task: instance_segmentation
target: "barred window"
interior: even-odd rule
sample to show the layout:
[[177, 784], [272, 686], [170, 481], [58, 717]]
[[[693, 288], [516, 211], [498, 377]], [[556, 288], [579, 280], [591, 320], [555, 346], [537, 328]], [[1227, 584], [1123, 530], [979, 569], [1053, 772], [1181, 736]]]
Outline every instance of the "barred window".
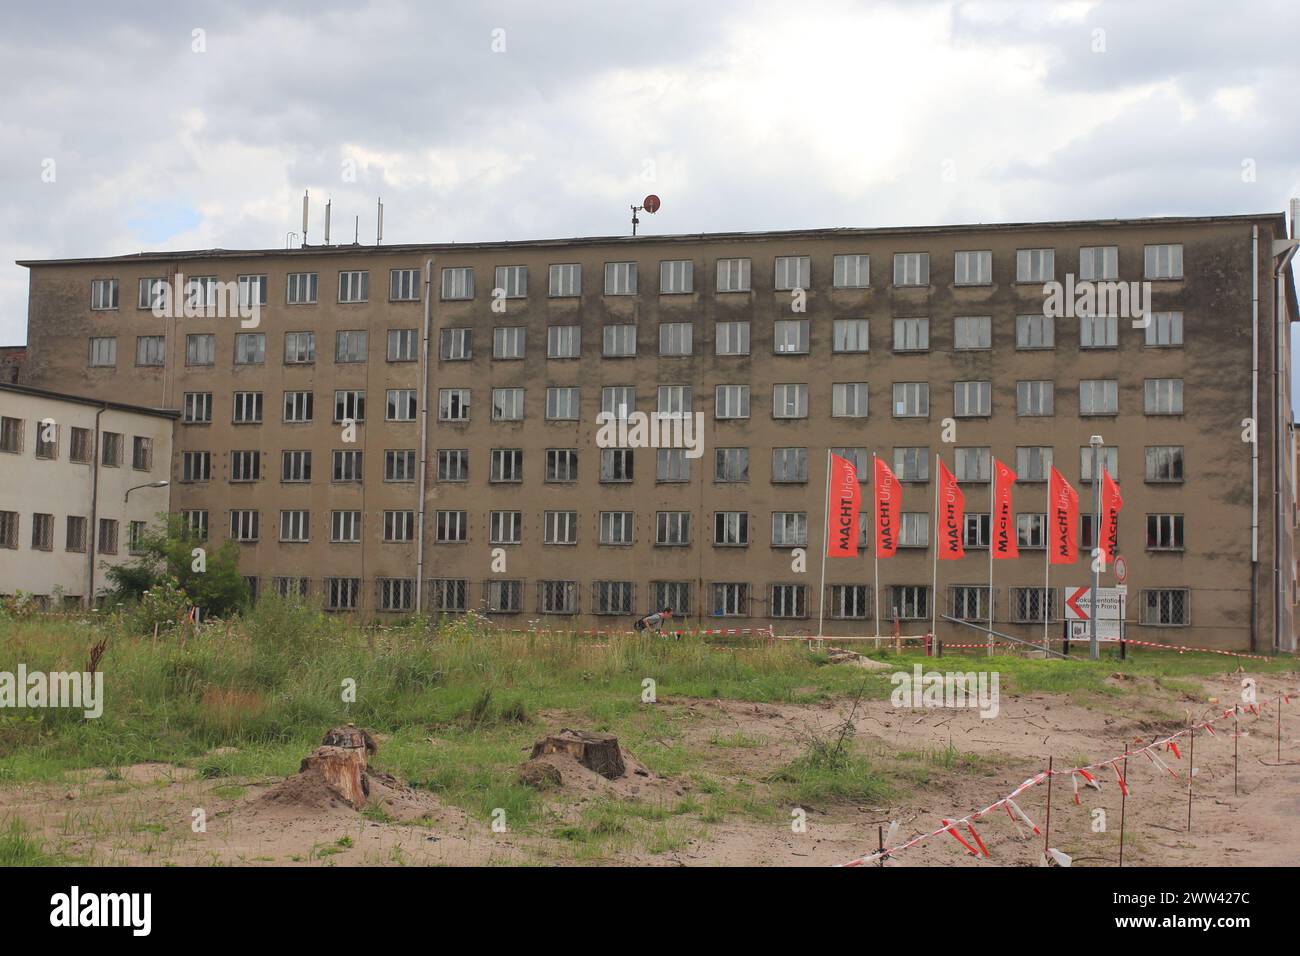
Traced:
[[23, 419], [5, 416], [0, 419], [0, 452], [12, 454], [21, 454], [24, 446], [25, 423]]
[[599, 615], [629, 615], [633, 614], [635, 585], [628, 581], [597, 581], [592, 584], [593, 596], [593, 613]]
[[484, 583], [484, 597], [487, 613], [519, 613], [522, 609], [522, 594], [523, 580], [491, 580]]
[[1141, 603], [1142, 623], [1146, 625], [1161, 626], [1190, 626], [1190, 591], [1186, 589], [1169, 588], [1145, 589], [1141, 592]]
[[890, 602], [891, 616], [900, 620], [921, 620], [928, 619], [930, 615], [929, 606], [930, 588], [923, 585], [895, 585], [890, 588]]
[[324, 581], [323, 593], [325, 609], [333, 611], [354, 610], [358, 608], [361, 583], [360, 578], [340, 577], [326, 577]]
[[20, 520], [19, 513], [14, 511], [0, 511], [0, 548], [14, 550], [18, 549]]
[[[65, 550], [69, 552], [85, 553], [87, 544], [86, 534], [87, 530], [87, 518], [83, 516], [68, 516], [66, 520]], [[206, 537], [206, 512], [202, 512], [203, 518], [203, 536]], [[16, 548], [16, 525], [13, 532]], [[0, 527], [0, 537], [3, 537], [4, 530]], [[17, 515], [13, 511], [7, 514], [14, 515], [15, 522]]]
[[148, 471], [152, 468], [153, 460], [153, 447], [151, 438], [140, 436], [133, 436], [132, 455], [132, 466], [134, 470]]
[[[59, 425], [51, 418], [46, 418], [36, 422], [34, 451], [36, 459], [49, 460], [56, 460], [58, 456], [58, 449]], [[0, 449], [7, 450], [8, 437], [0, 433]], [[7, 428], [7, 418], [0, 432]]]
[[274, 593], [282, 599], [307, 598], [309, 591], [309, 579], [305, 577], [276, 576], [271, 579]]
[[379, 578], [377, 583], [379, 594], [379, 610], [392, 612], [412, 610], [414, 603], [414, 581], [410, 579]]
[[538, 582], [538, 610], [545, 614], [577, 614], [579, 609], [578, 592], [578, 582], [569, 580], [543, 580]]
[[123, 459], [123, 435], [115, 432], [102, 432], [102, 444], [101, 465], [107, 467], [120, 467]]
[[954, 585], [949, 587], [949, 604], [951, 616], [967, 621], [991, 621], [992, 601], [989, 586]]
[[464, 579], [446, 579], [437, 578], [428, 580], [430, 610], [442, 612], [465, 612], [468, 608], [468, 598], [469, 582]]
[[807, 599], [807, 589], [806, 585], [790, 584], [773, 584], [770, 589], [769, 600], [769, 612], [772, 618], [804, 618], [808, 616]]
[[[53, 550], [54, 525], [54, 515], [45, 513], [33, 513], [31, 548], [35, 550], [49, 551]], [[143, 522], [132, 522], [132, 531], [138, 523], [143, 528]], [[137, 553], [133, 548], [131, 553]]]
[[690, 582], [672, 581], [660, 581], [651, 583], [652, 605], [656, 610], [671, 609], [677, 616], [684, 616], [690, 614], [692, 606]]
[[870, 589], [865, 585], [830, 585], [830, 615], [832, 619], [855, 620], [865, 619], [871, 614]]
[[1041, 587], [1011, 587], [1010, 592], [1010, 618], [1013, 623], [1043, 623], [1045, 608], [1048, 616], [1048, 621], [1060, 620], [1059, 593], [1055, 588], [1046, 592], [1047, 600], [1044, 601], [1045, 590]]
[[714, 583], [712, 587], [712, 593], [711, 612], [713, 616], [726, 617], [742, 617], [748, 614], [749, 585], [742, 583]]

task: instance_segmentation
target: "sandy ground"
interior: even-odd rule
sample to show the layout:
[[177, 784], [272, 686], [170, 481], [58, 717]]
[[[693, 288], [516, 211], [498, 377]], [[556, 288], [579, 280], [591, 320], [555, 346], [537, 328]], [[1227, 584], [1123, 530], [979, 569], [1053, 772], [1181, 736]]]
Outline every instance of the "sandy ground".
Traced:
[[[388, 865], [557, 865], [573, 860], [572, 847], [545, 832], [502, 832], [425, 792], [382, 779], [373, 796], [387, 818], [361, 814], [338, 801], [310, 797], [277, 802], [267, 797], [283, 780], [199, 780], [190, 769], [148, 763], [125, 769], [114, 780], [101, 770], [72, 775], [61, 785], [0, 786], [0, 819], [16, 813], [68, 856], [101, 865], [220, 864]], [[1050, 753], [1056, 770], [1121, 754], [1125, 741], [1149, 742], [1214, 712], [1207, 699], [1236, 700], [1237, 681], [1228, 676], [1202, 682], [1205, 692], [1174, 702], [1166, 692], [1078, 704], [1054, 695], [1003, 696], [998, 718], [982, 720], [975, 710], [897, 710], [886, 701], [863, 702], [858, 711], [854, 747], [884, 762], [928, 752], [952, 748], [979, 759], [958, 770], [930, 766], [926, 785], [899, 789], [898, 803], [884, 806], [806, 806], [807, 832], [795, 833], [787, 822], [791, 808], [774, 808], [774, 823], [737, 816], [713, 824], [682, 818], [697, 835], [680, 848], [659, 853], [634, 848], [598, 862], [638, 865], [834, 865], [868, 853], [876, 848], [878, 827], [899, 822], [899, 841], [994, 802], [1045, 766]], [[1231, 728], [1196, 738], [1191, 831], [1187, 831], [1189, 751], [1164, 757], [1181, 775], [1176, 780], [1141, 757], [1128, 761], [1129, 797], [1124, 807], [1125, 865], [1300, 865], [1300, 699], [1283, 713], [1282, 766], [1276, 766], [1277, 737], [1272, 709], [1259, 722], [1242, 721], [1235, 796]], [[759, 781], [801, 752], [807, 731], [829, 729], [848, 715], [849, 701], [805, 706], [661, 698], [660, 706], [675, 706], [685, 735], [678, 745], [707, 751], [709, 775], [729, 782]], [[1121, 797], [1113, 775], [1101, 776], [1102, 791], [1081, 788], [1078, 806], [1068, 775], [1053, 779], [1050, 842], [1083, 866], [1114, 866], [1119, 848]], [[900, 855], [887, 866], [967, 866], [1034, 865], [1041, 855], [1044, 838], [1024, 836], [1002, 810], [976, 826], [991, 856], [973, 859], [952, 837], [935, 838]], [[547, 794], [557, 820], [575, 820], [584, 802], [600, 797], [669, 803], [693, 792], [689, 781], [632, 773], [613, 784], [575, 765], [561, 766], [563, 785]], [[1047, 787], [1040, 784], [1017, 802], [1041, 829], [1047, 825]], [[565, 725], [565, 714], [543, 713], [538, 733]], [[1275, 698], [1282, 681], [1263, 677], [1260, 698]], [[738, 734], [753, 746], [719, 746], [709, 741]], [[194, 809], [206, 815], [206, 832], [192, 832]], [[1105, 810], [1105, 831], [1093, 832], [1097, 808]], [[1150, 709], [1135, 710], [1133, 700], [1152, 700]]]

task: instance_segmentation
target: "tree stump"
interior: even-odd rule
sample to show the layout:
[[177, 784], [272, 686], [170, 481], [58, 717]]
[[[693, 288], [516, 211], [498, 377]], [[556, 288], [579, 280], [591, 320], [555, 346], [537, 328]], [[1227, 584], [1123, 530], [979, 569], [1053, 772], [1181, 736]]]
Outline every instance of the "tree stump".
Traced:
[[557, 753], [570, 755], [583, 766], [609, 779], [615, 779], [624, 775], [625, 767], [617, 737], [609, 734], [563, 729], [558, 734], [548, 735], [533, 746], [532, 758]]
[[320, 747], [302, 761], [299, 774], [318, 773], [329, 788], [356, 809], [364, 807], [370, 794], [367, 777], [368, 753], [377, 752], [377, 746], [369, 734], [353, 725], [334, 728], [327, 732]]

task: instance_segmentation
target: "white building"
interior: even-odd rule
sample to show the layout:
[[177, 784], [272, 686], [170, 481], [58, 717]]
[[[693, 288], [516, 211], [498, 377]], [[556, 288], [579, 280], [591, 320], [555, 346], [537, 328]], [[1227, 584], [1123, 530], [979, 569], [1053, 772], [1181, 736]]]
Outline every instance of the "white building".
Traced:
[[91, 399], [25, 386], [0, 383], [0, 596], [26, 592], [46, 599], [61, 592], [65, 599], [83, 602], [107, 585], [104, 566], [131, 561], [137, 536], [169, 507], [173, 425], [177, 412]]

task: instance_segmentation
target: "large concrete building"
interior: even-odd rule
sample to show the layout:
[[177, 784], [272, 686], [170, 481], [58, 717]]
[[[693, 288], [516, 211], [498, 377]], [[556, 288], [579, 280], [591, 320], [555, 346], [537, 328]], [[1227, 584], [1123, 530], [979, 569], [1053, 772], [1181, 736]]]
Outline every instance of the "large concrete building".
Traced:
[[[390, 246], [345, 245], [257, 251], [214, 250], [23, 262], [30, 270], [29, 341], [22, 382], [178, 411], [171, 506], [219, 537], [243, 541], [242, 567], [261, 589], [315, 593], [328, 607], [364, 613], [482, 609], [502, 623], [577, 617], [582, 627], [625, 626], [632, 615], [665, 603], [706, 626], [775, 626], [780, 633], [815, 633], [824, 595], [827, 634], [872, 633], [927, 631], [933, 612], [985, 621], [1016, 637], [1042, 636], [1047, 470], [1052, 463], [1091, 501], [1090, 437], [1098, 434], [1124, 497], [1118, 544], [1127, 565], [1129, 638], [1218, 647], [1293, 648], [1296, 577], [1287, 328], [1296, 315], [1284, 215], [1263, 215]], [[871, 454], [890, 461], [905, 487], [899, 554], [879, 563], [879, 597], [867, 533], [857, 559], [831, 559], [819, 593], [827, 449], [857, 458], [869, 528]], [[699, 448], [601, 448], [601, 412], [699, 412]], [[935, 454], [965, 483], [968, 557], [932, 566]], [[990, 456], [1015, 468], [1020, 560], [996, 562], [990, 595], [987, 553]], [[1081, 563], [1050, 568], [1052, 636], [1060, 635], [1061, 588], [1088, 583], [1089, 518], [1081, 519]], [[1090, 282], [1121, 283], [1126, 297], [1089, 311], [1072, 294]], [[184, 317], [174, 288], [234, 317]], [[1150, 293], [1146, 319], [1135, 320], [1126, 294]], [[981, 638], [939, 616], [942, 639]], [[224, 282], [240, 301], [220, 309]]]

